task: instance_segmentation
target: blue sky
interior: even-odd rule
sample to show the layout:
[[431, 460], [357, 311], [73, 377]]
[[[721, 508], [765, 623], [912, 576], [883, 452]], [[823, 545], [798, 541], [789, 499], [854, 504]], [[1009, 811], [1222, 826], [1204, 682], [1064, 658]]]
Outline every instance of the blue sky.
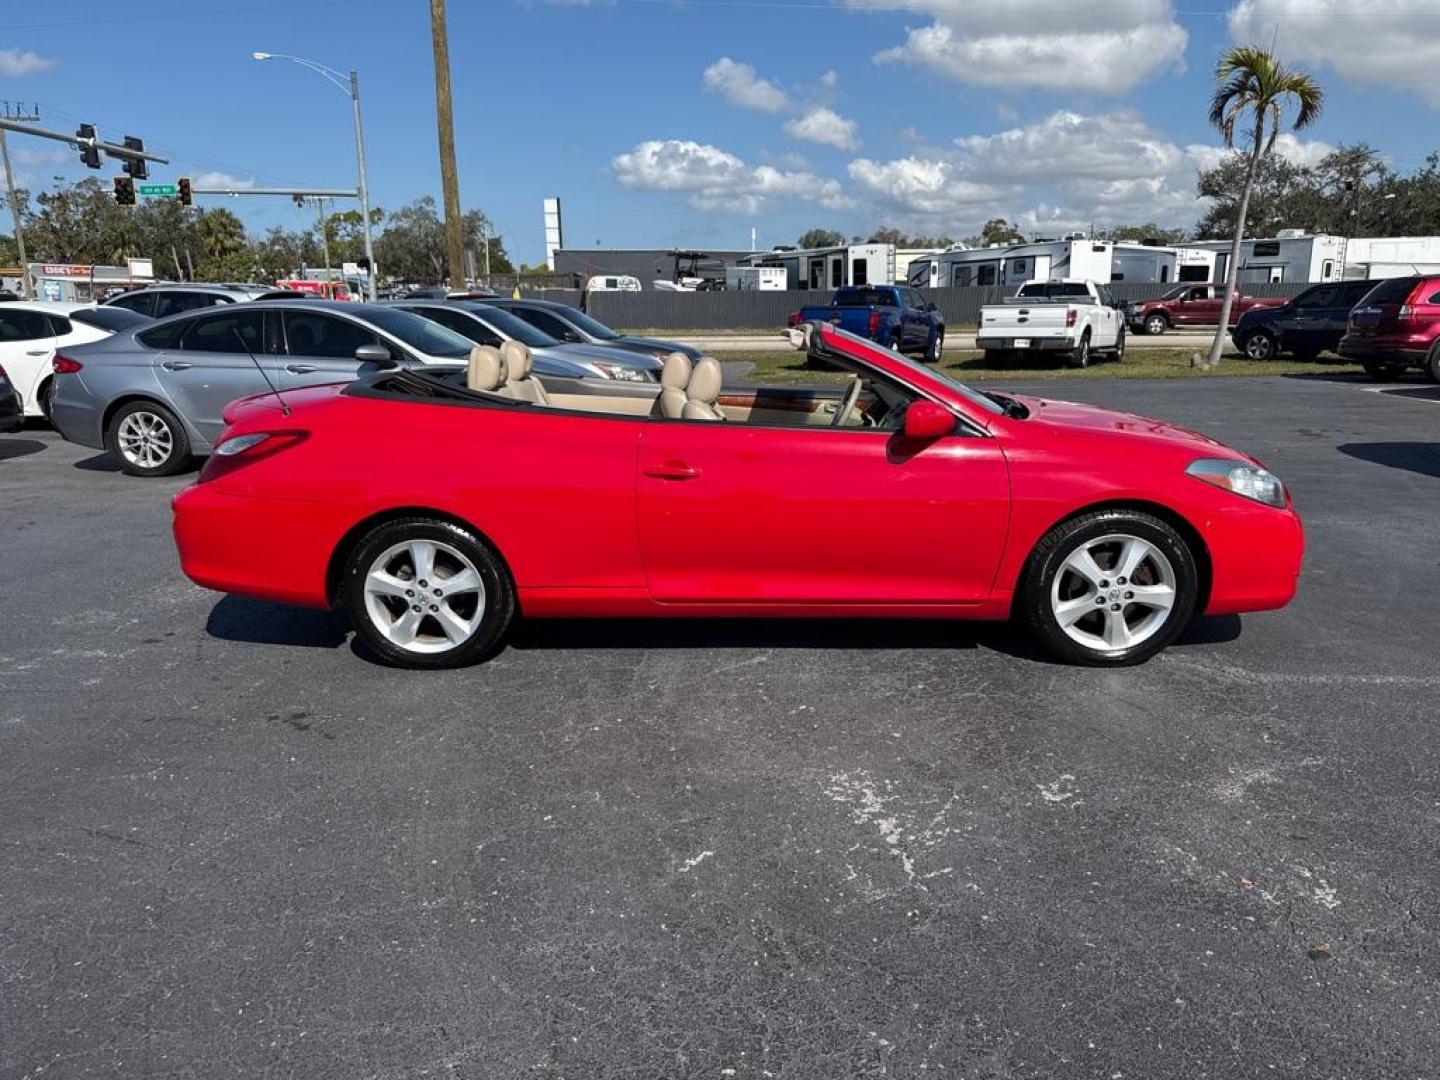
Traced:
[[[542, 255], [540, 199], [562, 198], [568, 245], [747, 247], [753, 225], [761, 246], [789, 242], [811, 225], [858, 233], [882, 224], [962, 236], [997, 214], [1035, 231], [1150, 220], [1183, 226], [1198, 216], [1192, 178], [1219, 151], [1203, 114], [1215, 55], [1231, 40], [1260, 41], [1320, 76], [1329, 94], [1323, 121], [1281, 151], [1305, 161], [1340, 143], [1368, 140], [1404, 170], [1424, 160], [1440, 97], [1440, 0], [1109, 0], [1101, 7], [1046, 0], [450, 0], [450, 38], [462, 202], [491, 214], [512, 253], [532, 263]], [[155, 180], [212, 173], [262, 185], [351, 186], [355, 173], [348, 103], [340, 91], [295, 65], [251, 60], [252, 50], [299, 54], [361, 75], [374, 204], [388, 208], [439, 189], [428, 14], [425, 0], [138, 0], [37, 5], [10, 0], [0, 38], [0, 98], [39, 102], [44, 125], [63, 129], [89, 119], [109, 138], [136, 133], [175, 160], [152, 171]], [[22, 176], [33, 187], [86, 173], [61, 145], [15, 136], [10, 143]], [[287, 199], [226, 200], [254, 230], [307, 220]]]

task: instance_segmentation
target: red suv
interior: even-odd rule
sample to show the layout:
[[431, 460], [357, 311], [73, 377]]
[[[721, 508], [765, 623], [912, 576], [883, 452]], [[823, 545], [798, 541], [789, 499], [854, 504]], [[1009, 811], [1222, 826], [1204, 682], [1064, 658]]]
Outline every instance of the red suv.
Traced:
[[1361, 299], [1350, 315], [1346, 332], [1337, 349], [1342, 357], [1361, 362], [1369, 376], [1378, 381], [1392, 381], [1406, 368], [1421, 368], [1432, 381], [1440, 382], [1440, 274], [1396, 278], [1383, 281]]

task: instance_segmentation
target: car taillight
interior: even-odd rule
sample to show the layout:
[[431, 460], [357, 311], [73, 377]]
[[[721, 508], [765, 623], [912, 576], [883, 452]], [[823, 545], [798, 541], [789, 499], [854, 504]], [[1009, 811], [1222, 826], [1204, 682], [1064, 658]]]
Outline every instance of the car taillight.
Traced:
[[878, 310], [872, 309], [869, 314], [868, 321], [868, 330], [871, 335], [878, 333], [880, 328], [880, 314]]
[[1414, 313], [1413, 307], [1409, 304], [1404, 304], [1399, 309], [1397, 313], [1397, 321], [1403, 322], [1407, 322], [1412, 320]]
[[276, 432], [257, 432], [225, 437], [218, 442], [199, 473], [199, 482], [209, 482], [242, 467], [270, 457], [298, 444], [304, 440], [306, 433], [299, 431], [280, 431]]
[[84, 364], [56, 352], [52, 360], [52, 371], [57, 374], [64, 374], [77, 373], [82, 370]]
[[1066, 321], [1066, 328], [1072, 328], [1076, 325], [1078, 313], [1076, 309], [1072, 308], [1067, 310]]

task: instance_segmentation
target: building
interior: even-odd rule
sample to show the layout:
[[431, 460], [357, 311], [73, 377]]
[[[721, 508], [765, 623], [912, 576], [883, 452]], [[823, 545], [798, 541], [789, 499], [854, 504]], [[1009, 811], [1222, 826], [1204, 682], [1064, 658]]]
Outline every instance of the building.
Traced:
[[1176, 248], [1141, 243], [1101, 241], [1077, 235], [1063, 239], [976, 248], [960, 246], [910, 260], [907, 280], [912, 286], [929, 288], [1018, 285], [1032, 279], [1081, 278], [1104, 282], [1147, 282], [1166, 283], [1178, 279], [1179, 253]]
[[893, 284], [896, 280], [896, 248], [890, 244], [852, 244], [832, 247], [808, 249], [776, 248], [764, 253], [746, 253], [748, 266], [781, 267], [786, 270], [787, 288], [793, 290], [828, 290], [847, 286], [873, 284]]
[[651, 289], [656, 280], [677, 283], [686, 278], [701, 277], [724, 281], [726, 267], [743, 264], [755, 253], [748, 251], [689, 251], [670, 249], [581, 249], [559, 248], [554, 251], [554, 268], [556, 273], [572, 275], [577, 287], [583, 287], [585, 281], [595, 275], [632, 276], [641, 281], [643, 289]]
[[[155, 280], [150, 259], [135, 259], [126, 267], [94, 265], [30, 263], [29, 267], [37, 298], [43, 300], [76, 302], [101, 299], [115, 291], [150, 284]], [[14, 279], [13, 291], [19, 292], [19, 277]]]

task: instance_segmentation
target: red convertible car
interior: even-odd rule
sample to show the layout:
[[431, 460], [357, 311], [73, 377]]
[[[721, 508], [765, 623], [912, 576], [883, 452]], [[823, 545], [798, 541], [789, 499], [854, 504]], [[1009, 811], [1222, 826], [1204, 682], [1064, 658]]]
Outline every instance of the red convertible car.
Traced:
[[1136, 664], [1165, 647], [1199, 613], [1232, 613], [1280, 608], [1294, 595], [1303, 552], [1302, 526], [1283, 485], [1251, 457], [1165, 422], [1064, 402], [979, 391], [825, 323], [803, 329], [810, 361], [848, 374], [842, 386], [724, 388], [716, 361], [668, 357], [660, 384], [600, 388], [531, 376], [524, 346], [475, 350], [467, 369], [389, 371], [353, 382], [243, 399], [226, 410], [227, 429], [194, 485], [176, 495], [174, 527], [184, 572], [207, 588], [314, 607], [339, 606], [375, 653], [406, 667], [448, 667], [481, 659], [498, 648], [514, 617], [734, 616], [1017, 618], [1058, 658], [1090, 665]]

